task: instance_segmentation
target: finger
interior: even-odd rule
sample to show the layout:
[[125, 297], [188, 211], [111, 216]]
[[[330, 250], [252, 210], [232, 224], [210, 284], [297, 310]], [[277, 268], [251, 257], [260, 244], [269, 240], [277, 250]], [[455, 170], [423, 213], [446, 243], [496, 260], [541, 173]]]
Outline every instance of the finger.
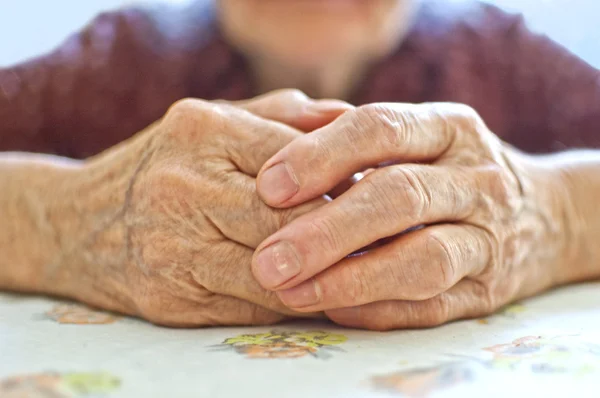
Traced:
[[215, 191], [219, 193], [219, 197], [212, 199], [208, 207], [205, 202], [203, 209], [203, 213], [221, 233], [225, 237], [249, 248], [254, 249], [268, 237], [274, 234], [285, 225], [302, 216], [327, 204], [328, 200], [323, 197], [315, 199], [289, 209], [277, 209], [270, 207], [260, 200], [256, 192], [255, 179], [239, 172], [233, 171], [216, 176], [203, 184], [202, 190], [208, 195], [214, 195]]
[[218, 267], [207, 270], [205, 262], [206, 253], [197, 254], [198, 260], [193, 262], [199, 266], [193, 268], [192, 273], [194, 280], [201, 284], [205, 289], [220, 296], [224, 295], [234, 297], [277, 313], [289, 316], [307, 318], [316, 318], [323, 317], [322, 313], [314, 312], [299, 313], [286, 307], [273, 292], [267, 291], [257, 283], [251, 272], [250, 264], [253, 251], [246, 247], [230, 241], [222, 241], [213, 245], [210, 249], [211, 256], [220, 260]]
[[201, 305], [195, 302], [188, 300], [181, 300], [181, 302], [172, 302], [171, 311], [164, 312], [158, 317], [144, 317], [149, 321], [158, 325], [170, 327], [185, 328], [208, 326], [244, 326], [271, 325], [283, 321], [289, 317], [241, 299], [215, 294], [211, 294], [210, 298], [204, 298]]
[[271, 92], [252, 99], [241, 101], [229, 102], [229, 104], [242, 108], [260, 117], [283, 123], [305, 132], [311, 131], [324, 126], [330, 123], [346, 111], [352, 109], [353, 106], [343, 101], [330, 99], [316, 100], [310, 98], [301, 91], [292, 89], [284, 89]]
[[[171, 107], [161, 123], [163, 127], [160, 132], [166, 134], [168, 138], [167, 145], [172, 145], [175, 151], [186, 147], [190, 152], [198, 151], [208, 160], [219, 162], [219, 167], [212, 165], [211, 169], [236, 170], [255, 177], [265, 161], [290, 142], [303, 135], [300, 131], [283, 124], [262, 118], [240, 108], [225, 104], [219, 104], [193, 99], [186, 99], [178, 102]], [[198, 167], [202, 166], [207, 162], [201, 162]]]
[[348, 258], [296, 287], [278, 292], [279, 297], [286, 306], [299, 311], [316, 311], [355, 306], [378, 301], [393, 300], [427, 300], [449, 289], [466, 276], [480, 273], [489, 262], [491, 257], [485, 233], [479, 228], [466, 225], [442, 224], [425, 228], [405, 235], [388, 244], [373, 250], [361, 256]]
[[466, 111], [466, 106], [450, 104], [378, 104], [364, 106], [346, 113], [334, 122], [310, 134], [301, 137], [269, 159], [259, 173], [258, 180], [259, 193], [265, 202], [272, 206], [285, 207], [291, 206], [327, 192], [339, 183], [359, 171], [390, 160], [406, 162], [426, 162], [436, 159], [448, 150], [454, 141], [456, 134], [456, 120], [471, 114]]
[[255, 178], [260, 169], [269, 158], [288, 144], [303, 135], [298, 130], [280, 123], [265, 119], [243, 110], [231, 107], [225, 115], [226, 119], [223, 131], [227, 157], [240, 171]]
[[479, 195], [472, 169], [451, 169], [426, 165], [400, 165], [380, 169], [370, 174], [337, 199], [318, 209], [288, 224], [259, 245], [253, 263], [253, 270], [256, 277], [264, 288], [281, 290], [295, 286], [336, 263], [346, 256], [380, 239], [392, 236], [416, 226], [466, 218], [478, 204]]
[[488, 291], [480, 283], [470, 280], [463, 280], [449, 290], [435, 297], [422, 301], [386, 301], [376, 302], [360, 306], [326, 311], [326, 315], [337, 324], [348, 327], [382, 331], [401, 329], [435, 327], [451, 321], [478, 317], [489, 314], [495, 310], [496, 306], [490, 301]]

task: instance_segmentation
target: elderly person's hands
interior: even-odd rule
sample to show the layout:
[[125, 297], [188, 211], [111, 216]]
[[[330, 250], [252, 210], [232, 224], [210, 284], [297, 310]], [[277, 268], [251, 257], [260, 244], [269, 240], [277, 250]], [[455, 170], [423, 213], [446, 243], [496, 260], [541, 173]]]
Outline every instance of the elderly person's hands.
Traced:
[[[44, 204], [37, 202], [37, 225], [46, 230], [44, 243], [36, 244], [38, 236], [30, 233], [31, 247], [59, 247], [39, 254], [44, 260], [42, 269], [25, 273], [20, 269], [9, 274], [8, 288], [62, 295], [100, 307], [142, 317], [158, 324], [181, 326], [260, 324], [276, 322], [292, 312], [282, 305], [276, 296], [260, 287], [251, 274], [250, 264], [254, 248], [269, 235], [300, 215], [323, 205], [327, 201], [320, 197], [289, 210], [276, 210], [265, 205], [256, 194], [255, 176], [266, 160], [303, 133], [287, 125], [309, 129], [328, 123], [350, 106], [334, 101], [313, 101], [295, 91], [283, 91], [233, 105], [192, 100], [184, 100], [172, 106], [163, 119], [131, 139], [83, 163], [53, 168], [51, 173], [38, 170], [34, 175], [45, 174]], [[23, 230], [27, 220], [22, 216], [17, 228]], [[25, 207], [22, 201], [3, 208]], [[15, 184], [28, 178], [15, 176]], [[36, 200], [30, 193], [27, 200]]]
[[[340, 181], [359, 171], [374, 167], [365, 177], [337, 199], [291, 222], [260, 244], [253, 259], [253, 273], [264, 288], [275, 291], [286, 305], [297, 311], [325, 311], [332, 320], [343, 325], [379, 329], [434, 326], [451, 320], [489, 314], [504, 304], [567, 281], [563, 264], [575, 259], [567, 244], [574, 226], [566, 224], [565, 217], [570, 211], [559, 174], [536, 158], [519, 153], [502, 142], [490, 131], [474, 110], [459, 104], [373, 104], [349, 111], [328, 126], [295, 140], [266, 163], [258, 176], [258, 192], [267, 204], [279, 208], [289, 208], [319, 197]], [[378, 241], [378, 246], [361, 255], [348, 256]]]

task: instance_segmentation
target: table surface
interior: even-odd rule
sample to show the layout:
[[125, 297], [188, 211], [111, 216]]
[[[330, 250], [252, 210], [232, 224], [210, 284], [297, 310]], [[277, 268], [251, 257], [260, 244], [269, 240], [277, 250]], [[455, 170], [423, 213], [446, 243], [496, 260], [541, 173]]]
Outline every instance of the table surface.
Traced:
[[0, 294], [0, 397], [246, 397], [420, 397], [561, 396], [600, 397], [600, 283], [563, 288], [506, 308], [489, 318], [458, 322], [433, 329], [380, 333], [339, 328], [329, 323], [289, 323], [271, 327], [217, 328], [180, 330], [156, 327], [136, 319], [121, 318], [69, 303], [43, 298]]

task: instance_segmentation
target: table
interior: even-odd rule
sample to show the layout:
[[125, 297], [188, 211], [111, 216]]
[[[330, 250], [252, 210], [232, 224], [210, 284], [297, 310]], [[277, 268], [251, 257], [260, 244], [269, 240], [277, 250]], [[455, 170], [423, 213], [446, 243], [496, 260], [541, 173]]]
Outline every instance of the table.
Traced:
[[294, 322], [271, 327], [217, 328], [182, 330], [157, 327], [136, 319], [118, 317], [65, 302], [37, 297], [0, 294], [0, 397], [108, 397], [303, 397], [456, 397], [557, 396], [600, 397], [600, 283], [593, 283], [564, 288], [505, 308], [489, 318], [458, 322], [432, 329], [380, 333], [346, 329], [322, 322]]

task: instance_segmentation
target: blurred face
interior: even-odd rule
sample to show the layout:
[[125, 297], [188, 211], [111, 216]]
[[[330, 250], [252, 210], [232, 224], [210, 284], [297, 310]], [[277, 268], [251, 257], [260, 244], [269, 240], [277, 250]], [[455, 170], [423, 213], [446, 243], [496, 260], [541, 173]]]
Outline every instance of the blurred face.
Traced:
[[415, 0], [217, 0], [221, 27], [229, 41], [247, 55], [302, 67], [317, 67], [325, 62], [349, 59], [370, 59], [386, 55], [398, 44], [409, 26]]

